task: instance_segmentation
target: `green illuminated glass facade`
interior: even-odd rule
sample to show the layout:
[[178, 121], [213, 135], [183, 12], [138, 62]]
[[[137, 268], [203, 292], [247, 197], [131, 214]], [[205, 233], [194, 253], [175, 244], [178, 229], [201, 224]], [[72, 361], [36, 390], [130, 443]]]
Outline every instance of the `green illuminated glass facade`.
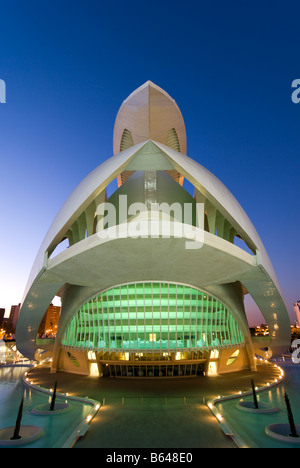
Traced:
[[203, 292], [187, 286], [167, 283], [152, 282], [129, 284], [115, 287], [94, 297], [84, 304], [73, 317], [64, 335], [62, 342], [63, 346], [80, 349], [108, 352], [154, 352], [215, 349], [237, 345], [244, 343], [243, 335], [236, 321], [228, 309], [219, 301]]

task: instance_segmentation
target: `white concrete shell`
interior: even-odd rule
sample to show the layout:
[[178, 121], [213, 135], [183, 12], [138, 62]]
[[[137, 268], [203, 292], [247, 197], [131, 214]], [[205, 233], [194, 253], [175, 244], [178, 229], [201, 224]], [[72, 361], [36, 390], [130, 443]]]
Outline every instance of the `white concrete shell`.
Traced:
[[[169, 146], [185, 154], [187, 147], [185, 125], [180, 109], [173, 98], [161, 88], [150, 81], [147, 81], [130, 95], [122, 104], [117, 115], [114, 128], [113, 143], [114, 155], [136, 144], [149, 140], [153, 140]], [[118, 183], [120, 187], [132, 174], [132, 170], [128, 169], [118, 176]], [[173, 169], [169, 174], [182, 185], [183, 183], [183, 177]]]
[[[270, 329], [270, 345], [275, 352], [289, 345], [290, 337], [289, 319], [275, 272], [261, 240], [248, 216], [235, 198], [219, 179], [193, 159], [157, 141], [152, 140], [142, 133], [140, 137], [146, 139], [116, 154], [92, 171], [78, 186], [65, 203], [52, 224], [41, 246], [31, 272], [17, 325], [16, 336], [18, 351], [32, 359], [36, 349], [36, 335], [43, 316], [53, 298], [63, 286], [66, 291], [66, 303], [63, 307], [55, 347], [59, 347], [62, 336], [72, 316], [84, 302], [96, 294], [116, 285], [141, 281], [165, 281], [182, 283], [196, 287], [213, 295], [227, 305], [234, 315], [245, 335], [246, 345], [250, 350], [252, 345], [245, 313], [234, 292], [241, 282], [244, 291], [249, 292], [261, 311]], [[186, 250], [184, 245], [189, 236], [181, 238], [157, 238], [133, 239], [126, 234], [127, 222], [123, 222], [124, 235], [120, 238], [103, 241], [95, 230], [95, 213], [97, 204], [105, 200], [105, 188], [123, 171], [177, 171], [194, 185], [196, 200], [205, 204], [208, 226], [203, 233], [203, 248], [196, 250]], [[70, 248], [51, 258], [52, 251], [66, 238], [70, 239]], [[116, 152], [124, 122], [120, 115], [117, 119], [114, 139]], [[234, 235], [241, 237], [254, 254], [249, 253], [233, 244]], [[182, 133], [177, 132], [184, 141], [183, 128]]]
[[174, 100], [161, 88], [150, 81], [148, 81], [132, 93], [122, 104], [117, 115], [115, 123], [113, 139], [113, 148], [114, 154], [118, 154], [121, 150], [121, 141], [125, 129], [129, 131], [132, 137], [132, 141], [133, 145], [149, 140], [153, 140], [162, 143], [166, 145], [169, 131], [175, 129], [178, 139], [180, 151], [185, 154], [187, 148], [185, 125], [180, 109]]
[[[132, 281], [149, 280], [181, 281], [185, 277], [185, 283], [210, 290], [222, 285], [239, 281], [244, 285], [257, 303], [270, 328], [273, 346], [288, 345], [290, 333], [288, 316], [271, 262], [253, 225], [240, 205], [223, 184], [210, 172], [192, 159], [159, 143], [150, 141], [135, 146], [107, 160], [86, 177], [69, 198], [53, 223], [40, 249], [29, 280], [18, 323], [16, 337], [19, 350], [26, 356], [33, 357], [37, 329], [45, 311], [56, 293], [66, 283], [90, 288], [96, 292], [114, 285]], [[193, 183], [206, 201], [217, 208], [255, 253], [251, 255], [235, 245], [209, 232], [205, 232], [203, 248], [198, 251], [188, 251], [184, 249], [184, 239], [145, 239], [135, 240], [128, 238], [103, 242], [96, 233], [82, 240], [52, 259], [48, 258], [49, 254], [64, 237], [69, 228], [89, 205], [122, 170], [130, 165], [134, 167], [134, 159], [139, 168], [143, 159], [147, 170], [151, 167], [168, 167], [168, 162]], [[205, 265], [205, 275], [200, 274], [199, 264]], [[104, 266], [100, 271], [97, 267], [100, 263]], [[126, 260], [126, 272], [122, 267]], [[172, 259], [172, 269], [170, 270], [170, 259]], [[160, 154], [161, 159], [156, 158]]]

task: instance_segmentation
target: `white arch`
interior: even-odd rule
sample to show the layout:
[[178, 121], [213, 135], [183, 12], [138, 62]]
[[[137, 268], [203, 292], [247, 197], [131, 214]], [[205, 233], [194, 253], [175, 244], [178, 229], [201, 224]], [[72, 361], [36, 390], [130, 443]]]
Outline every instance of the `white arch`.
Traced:
[[[149, 171], [149, 166], [159, 164], [160, 169], [169, 168], [170, 165], [194, 184], [198, 191], [218, 209], [256, 253], [254, 257], [241, 251], [238, 247], [209, 233], [205, 233], [205, 248], [200, 253], [202, 261], [208, 265], [220, 258], [226, 257], [231, 274], [210, 277], [210, 284], [206, 283], [207, 287], [237, 281], [242, 282], [260, 307], [269, 325], [274, 345], [287, 345], [290, 334], [290, 328], [288, 316], [282, 297], [276, 275], [266, 251], [252, 223], [236, 199], [218, 178], [194, 160], [158, 142], [147, 141], [136, 145], [112, 157], [100, 165], [83, 180], [67, 200], [52, 224], [39, 251], [28, 282], [17, 326], [16, 339], [20, 351], [30, 357], [35, 346], [36, 331], [42, 317], [50, 302], [58, 290], [67, 282], [87, 287], [82, 276], [75, 280], [70, 275], [80, 260], [84, 272], [88, 252], [93, 252], [113, 265], [119, 276], [118, 257], [121, 248], [124, 254], [132, 252], [134, 241], [121, 239], [116, 251], [116, 242], [112, 248], [107, 244], [105, 250], [96, 234], [83, 240], [49, 262], [48, 254], [62, 239], [70, 227], [95, 198], [104, 191], [106, 186], [129, 166], [134, 167], [134, 160], [137, 156], [139, 166], [144, 159]], [[178, 265], [178, 274], [169, 280], [178, 281], [179, 275], [190, 274], [189, 283], [201, 288], [197, 272], [197, 258], [188, 255], [189, 265]], [[173, 255], [182, 248], [170, 239], [164, 239]], [[147, 260], [147, 254], [141, 250], [140, 257], [135, 257], [134, 269]], [[143, 247], [152, 251], [154, 245], [150, 239]], [[162, 278], [167, 280], [168, 267], [165, 272], [161, 272]], [[235, 258], [240, 267], [234, 274]], [[149, 151], [153, 152], [155, 158], [149, 157]], [[109, 282], [113, 282], [113, 277], [105, 279]], [[194, 281], [190, 272], [194, 272]], [[154, 277], [141, 279], [159, 279]], [[132, 281], [137, 280], [133, 274]], [[190, 264], [194, 268], [187, 268]], [[124, 280], [118, 278], [119, 282]]]

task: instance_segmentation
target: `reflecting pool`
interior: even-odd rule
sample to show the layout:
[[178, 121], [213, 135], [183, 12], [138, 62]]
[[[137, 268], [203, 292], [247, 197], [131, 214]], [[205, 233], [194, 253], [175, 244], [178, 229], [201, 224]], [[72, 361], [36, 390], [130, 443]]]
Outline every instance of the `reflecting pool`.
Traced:
[[[300, 424], [300, 364], [296, 364], [285, 362], [278, 362], [278, 365], [286, 372], [286, 378], [283, 383], [269, 390], [258, 394], [258, 401], [265, 402], [272, 405], [274, 407], [278, 408], [278, 412], [257, 414], [249, 413], [240, 410], [237, 406], [240, 399], [239, 398], [223, 402], [217, 405], [220, 412], [225, 419], [246, 443], [250, 448], [300, 448], [299, 444], [286, 443], [274, 439], [266, 435], [265, 430], [267, 425], [281, 423], [288, 424], [288, 419], [284, 395], [285, 391], [288, 394], [294, 418], [296, 424]], [[252, 400], [252, 396], [248, 396], [242, 400]]]
[[[61, 415], [45, 416], [31, 414], [31, 411], [34, 407], [48, 403], [50, 407], [50, 397], [40, 391], [32, 390], [22, 383], [22, 377], [25, 372], [29, 370], [29, 367], [22, 367], [13, 366], [9, 367], [0, 367], [0, 428], [15, 426], [17, 416], [20, 403], [24, 395], [24, 403], [22, 421], [21, 425], [30, 425], [39, 426], [44, 429], [44, 433], [41, 438], [27, 445], [22, 445], [23, 448], [60, 448], [72, 434], [81, 422], [88, 414], [91, 410], [91, 405], [71, 400], [67, 400], [70, 407], [69, 411]], [[60, 397], [57, 397], [56, 402], [66, 401]]]

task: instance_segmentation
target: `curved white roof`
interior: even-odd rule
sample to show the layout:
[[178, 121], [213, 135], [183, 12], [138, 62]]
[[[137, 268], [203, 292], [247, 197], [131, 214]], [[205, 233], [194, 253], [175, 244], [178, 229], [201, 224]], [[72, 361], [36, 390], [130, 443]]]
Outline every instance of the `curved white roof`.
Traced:
[[[247, 257], [247, 270], [237, 270], [240, 276], [233, 276], [231, 267], [227, 270], [232, 272], [226, 276], [211, 278], [212, 284], [241, 281], [250, 293], [259, 306], [273, 332], [273, 340], [285, 341], [290, 331], [288, 316], [273, 267], [261, 240], [252, 223], [241, 206], [220, 180], [196, 161], [158, 142], [148, 141], [134, 146], [107, 160], [90, 173], [79, 185], [69, 197], [52, 224], [41, 246], [29, 279], [18, 323], [16, 337], [18, 346], [23, 354], [30, 353], [36, 331], [44, 313], [56, 293], [65, 283], [74, 281], [78, 285], [86, 285], [86, 279], [64, 274], [63, 263], [54, 268], [57, 263], [48, 259], [48, 254], [65, 236], [68, 229], [86, 208], [118, 174], [128, 167], [140, 169], [143, 163], [148, 171], [158, 166], [160, 170], [169, 169], [170, 165], [192, 182], [199, 192], [216, 207], [257, 255]], [[62, 258], [69, 262], [74, 257], [75, 264], [71, 263], [71, 270], [79, 266], [77, 256], [95, 246], [93, 236], [76, 244], [67, 251]], [[226, 241], [211, 234], [206, 236], [207, 242], [219, 242], [212, 248], [219, 252], [224, 249], [224, 254], [234, 247], [232, 259], [240, 249]], [[109, 249], [110, 255], [119, 255], [119, 250]], [[128, 277], [128, 272], [125, 272], [124, 283]]]
[[[250, 219], [236, 199], [221, 181], [211, 172], [191, 158], [157, 142], [153, 142], [157, 148], [167, 157], [171, 164], [191, 182], [209, 200], [217, 206], [218, 210], [228, 218], [232, 225], [253, 250], [259, 250], [262, 259], [262, 263], [279, 287], [274, 270], [260, 238]], [[130, 165], [134, 167], [131, 162], [142, 148], [146, 146], [147, 142], [134, 146], [112, 157], [104, 162], [95, 169], [80, 183], [67, 200], [50, 227], [37, 256], [29, 282], [34, 280], [44, 265], [44, 256], [47, 251], [56, 247], [64, 237], [68, 229], [90, 203], [124, 169]], [[157, 164], [157, 159], [153, 164]]]
[[[114, 286], [116, 281], [120, 284], [128, 282], [155, 280], [184, 282], [215, 294], [221, 301], [226, 299], [235, 308], [235, 296], [224, 298], [225, 290], [241, 282], [257, 304], [269, 325], [271, 340], [277, 346], [290, 344], [290, 324], [278, 281], [270, 260], [256, 229], [240, 204], [220, 180], [200, 164], [186, 155], [186, 135], [184, 121], [176, 102], [162, 89], [148, 81], [129, 96], [123, 103], [116, 118], [113, 141], [114, 155], [100, 165], [83, 180], [68, 198], [51, 225], [39, 250], [28, 281], [17, 325], [16, 339], [19, 352], [33, 359], [37, 332], [42, 318], [53, 298], [65, 284], [75, 285], [74, 302], [86, 299], [106, 288]], [[132, 240], [125, 233], [122, 238], [103, 243], [94, 232], [95, 208], [104, 197], [107, 186], [117, 177], [122, 184], [134, 171], [167, 171], [173, 178], [175, 173], [179, 175], [178, 183], [182, 183], [184, 177], [194, 185], [199, 202], [204, 201], [210, 232], [202, 231], [204, 241], [203, 248], [197, 251], [184, 251], [184, 239], [167, 238]], [[71, 235], [75, 237], [69, 248], [54, 258], [50, 258], [51, 253], [65, 238]], [[230, 241], [232, 234], [241, 237], [252, 251], [253, 255], [245, 252]], [[224, 237], [216, 235], [213, 218], [221, 220]], [[89, 220], [89, 230], [82, 226], [82, 216]], [[71, 307], [60, 326], [61, 334], [67, 317], [73, 311]], [[245, 317], [237, 317], [246, 330], [247, 324]], [[89, 235], [84, 237], [85, 228]], [[102, 260], [104, 266], [98, 268]], [[122, 180], [121, 174], [127, 174]]]
[[132, 93], [122, 104], [117, 115], [114, 128], [113, 143], [113, 148], [114, 154], [118, 154], [121, 150], [121, 141], [125, 129], [130, 132], [134, 145], [149, 140], [153, 140], [165, 144], [167, 143], [168, 135], [171, 130], [175, 129], [178, 138], [180, 151], [185, 154], [187, 145], [186, 140], [186, 134], [184, 121], [180, 110], [174, 99], [171, 98], [168, 93], [151, 81], [147, 81]]

